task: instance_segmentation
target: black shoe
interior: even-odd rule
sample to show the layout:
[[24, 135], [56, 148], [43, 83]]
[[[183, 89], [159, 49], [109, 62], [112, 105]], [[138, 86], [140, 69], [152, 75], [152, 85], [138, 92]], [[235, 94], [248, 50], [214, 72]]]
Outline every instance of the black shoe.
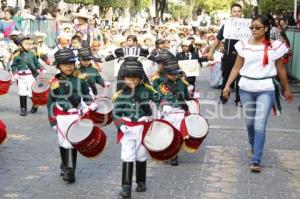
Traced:
[[72, 168], [66, 168], [63, 176], [63, 180], [68, 182], [70, 183], [74, 183], [75, 181], [75, 170]]
[[19, 96], [20, 102], [20, 110], [21, 108], [20, 116], [26, 116], [27, 114], [27, 96]]
[[143, 161], [143, 162], [136, 161], [136, 181], [137, 185], [136, 190], [138, 192], [145, 192], [146, 190], [146, 173], [147, 161]]
[[38, 110], [38, 106], [34, 106], [34, 104], [31, 109], [31, 113], [36, 113]]
[[123, 185], [122, 187], [122, 191], [118, 194], [123, 198], [131, 198], [131, 186], [129, 185]]
[[63, 164], [61, 164], [60, 169], [60, 175], [61, 177], [64, 176], [66, 168], [65, 167]]
[[136, 192], [145, 192], [147, 188], [146, 187], [145, 183], [143, 182], [139, 182], [137, 183]]
[[65, 171], [63, 176], [63, 180], [68, 182], [70, 183], [74, 183], [75, 181], [75, 173], [77, 157], [77, 150], [75, 149], [65, 149], [65, 162], [66, 166], [65, 167]]
[[171, 159], [170, 164], [172, 166], [177, 166], [178, 164], [178, 156], [174, 157], [176, 158]]
[[123, 198], [130, 198], [131, 196], [132, 181], [133, 169], [133, 162], [123, 162], [122, 165], [122, 191], [118, 194]]
[[26, 116], [27, 114], [27, 109], [25, 108], [21, 108], [20, 116]]

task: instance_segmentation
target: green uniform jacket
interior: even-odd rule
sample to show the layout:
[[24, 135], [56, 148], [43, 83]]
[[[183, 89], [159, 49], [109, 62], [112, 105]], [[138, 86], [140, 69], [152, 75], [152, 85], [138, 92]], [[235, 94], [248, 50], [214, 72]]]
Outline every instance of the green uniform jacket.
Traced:
[[104, 80], [99, 73], [99, 71], [95, 68], [91, 66], [87, 67], [81, 66], [80, 64], [80, 66], [76, 71], [75, 73], [80, 73], [76, 75], [83, 76], [83, 79], [85, 79], [89, 86], [92, 90], [94, 94], [97, 94], [96, 83], [101, 85], [102, 87], [106, 86], [104, 84]]
[[153, 86], [155, 90], [159, 91], [159, 86], [164, 82], [165, 78], [161, 76], [156, 76], [158, 77], [155, 77], [152, 83], [152, 87]]
[[117, 93], [115, 95], [113, 98], [114, 102], [114, 112], [113, 117], [116, 125], [118, 129], [124, 123], [120, 122], [115, 122], [122, 117], [126, 117], [131, 119], [134, 123], [135, 122], [140, 118], [144, 116], [150, 116], [152, 115], [152, 111], [150, 108], [149, 104], [149, 100], [153, 101], [158, 105], [162, 99], [162, 95], [158, 92], [154, 90], [154, 88], [148, 85], [141, 84], [133, 90], [128, 88], [121, 90]]
[[187, 111], [187, 106], [185, 102], [186, 100], [190, 100], [189, 94], [187, 89], [188, 83], [185, 81], [179, 78], [174, 81], [167, 79], [159, 86], [159, 92], [163, 95], [165, 100], [166, 100], [169, 105], [175, 108], [179, 108], [179, 107]]
[[54, 108], [56, 104], [57, 103], [66, 113], [69, 109], [74, 108], [78, 108], [82, 100], [88, 104], [89, 104], [93, 101], [92, 97], [89, 93], [89, 88], [86, 82], [72, 75], [70, 76], [65, 76], [60, 73], [55, 76], [56, 79], [58, 79], [58, 83], [52, 83], [51, 86], [51, 90], [49, 95], [47, 107], [48, 111], [48, 116], [51, 127], [52, 126], [56, 125], [56, 119], [54, 114], [53, 113]]
[[23, 51], [19, 54], [21, 55], [16, 56], [13, 60], [13, 62], [11, 66], [12, 73], [16, 73], [19, 71], [30, 70], [30, 68], [28, 67], [29, 63], [34, 70], [33, 72], [32, 70], [34, 76], [37, 76], [38, 72], [38, 69], [42, 69], [42, 66], [33, 52], [29, 51], [30, 52], [25, 52]]

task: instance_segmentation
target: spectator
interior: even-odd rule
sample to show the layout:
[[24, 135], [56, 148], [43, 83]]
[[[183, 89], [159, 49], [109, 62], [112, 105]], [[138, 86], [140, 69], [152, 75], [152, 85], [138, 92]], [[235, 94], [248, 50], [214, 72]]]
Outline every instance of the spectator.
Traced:
[[4, 12], [4, 18], [1, 22], [0, 20], [0, 32], [4, 34], [4, 41], [8, 42], [9, 41], [9, 37], [12, 31], [17, 30], [16, 27], [16, 23], [12, 18], [14, 15], [14, 9], [10, 7], [8, 8], [6, 8]]

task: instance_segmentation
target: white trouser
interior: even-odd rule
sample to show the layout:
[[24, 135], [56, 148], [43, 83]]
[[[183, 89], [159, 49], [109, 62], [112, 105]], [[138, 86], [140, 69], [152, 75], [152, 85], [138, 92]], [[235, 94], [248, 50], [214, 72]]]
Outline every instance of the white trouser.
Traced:
[[75, 120], [79, 119], [79, 115], [77, 114], [73, 114], [71, 115], [57, 115], [56, 119], [57, 121], [57, 128], [58, 142], [61, 147], [69, 149], [73, 148], [73, 147], [67, 139], [66, 135], [69, 127]]
[[23, 96], [33, 97], [32, 96], [32, 88], [31, 88], [34, 81], [35, 81], [34, 77], [30, 74], [26, 75], [19, 75], [18, 78], [18, 95]]
[[173, 125], [176, 129], [180, 131], [180, 126], [183, 119], [185, 115], [185, 111], [183, 109], [177, 108], [173, 108], [171, 112], [167, 114], [164, 114], [163, 119], [167, 121]]
[[148, 159], [148, 155], [145, 148], [142, 144], [142, 132], [144, 128], [142, 125], [137, 125], [139, 126], [130, 127], [130, 132], [124, 134], [121, 140], [122, 147], [121, 148], [121, 160], [124, 162], [131, 162], [138, 161], [142, 162], [147, 160]]

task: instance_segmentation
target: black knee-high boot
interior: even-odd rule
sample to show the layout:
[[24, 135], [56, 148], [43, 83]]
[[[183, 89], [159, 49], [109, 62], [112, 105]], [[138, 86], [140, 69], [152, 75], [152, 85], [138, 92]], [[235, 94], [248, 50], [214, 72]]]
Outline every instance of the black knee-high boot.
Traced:
[[[33, 104], [32, 103], [31, 113], [36, 113], [38, 110], [38, 106]], [[32, 101], [32, 98], [31, 99]]]
[[66, 168], [66, 164], [67, 166], [66, 161], [66, 152], [67, 154], [66, 150], [68, 150], [62, 147], [59, 147], [60, 151], [61, 161], [60, 170], [61, 168], [60, 176], [64, 176], [64, 175]]
[[20, 110], [21, 108], [20, 116], [26, 116], [27, 114], [27, 96], [20, 96]]
[[122, 165], [122, 190], [119, 195], [123, 197], [121, 198], [130, 198], [131, 196], [132, 179], [133, 171], [133, 162], [123, 162]]
[[76, 166], [77, 154], [77, 150], [75, 149], [66, 149], [66, 168], [63, 176], [63, 180], [68, 182], [70, 183], [74, 183], [75, 181], [75, 172]]
[[147, 161], [141, 162], [136, 161], [136, 181], [137, 185], [136, 190], [138, 192], [145, 192], [146, 190], [146, 169]]

